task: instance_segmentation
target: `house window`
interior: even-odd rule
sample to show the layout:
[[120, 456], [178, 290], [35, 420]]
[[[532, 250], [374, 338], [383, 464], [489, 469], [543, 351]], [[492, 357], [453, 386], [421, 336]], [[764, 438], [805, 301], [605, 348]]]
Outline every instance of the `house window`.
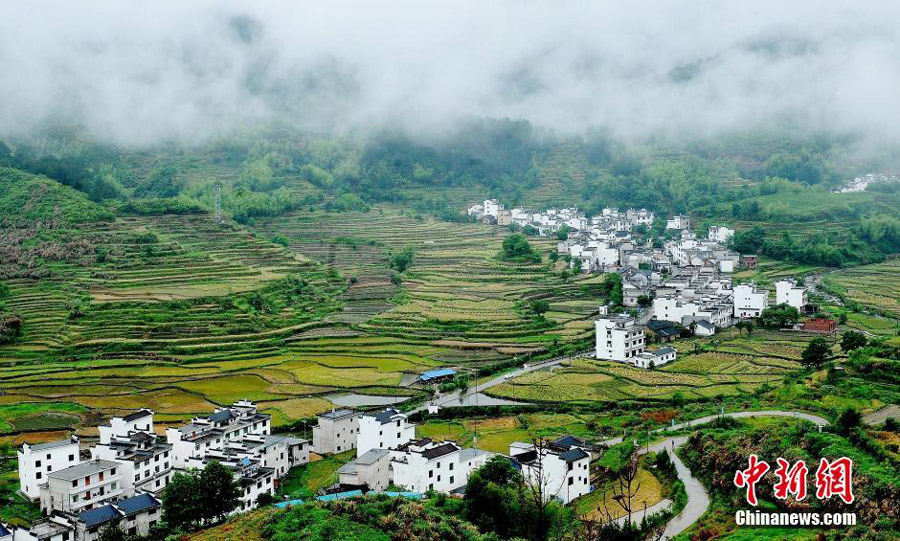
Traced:
[[38, 471], [36, 474], [36, 479], [41, 479], [42, 477], [42, 473]]
[[450, 481], [451, 485], [454, 483], [454, 476], [450, 476], [449, 483]]
[[454, 468], [454, 464], [451, 462], [449, 465], [449, 470], [451, 470], [451, 472]]
[[396, 437], [399, 439], [401, 437], [401, 433], [399, 432], [398, 432]]
[[75, 460], [75, 456], [74, 454], [70, 454], [69, 457], [69, 461], [72, 462]]
[[439, 474], [437, 477], [437, 482], [440, 482], [441, 481], [441, 477]]
[[77, 487], [78, 483], [78, 481], [77, 479], [72, 481], [72, 487]]
[[41, 465], [41, 461], [39, 460], [38, 459], [35, 463], [35, 467], [40, 467]]
[[573, 485], [574, 479], [575, 478], [569, 477], [568, 480], [568, 484], [569, 486]]
[[433, 470], [429, 470], [429, 472], [428, 477], [431, 478], [433, 477], [433, 472], [434, 474]]

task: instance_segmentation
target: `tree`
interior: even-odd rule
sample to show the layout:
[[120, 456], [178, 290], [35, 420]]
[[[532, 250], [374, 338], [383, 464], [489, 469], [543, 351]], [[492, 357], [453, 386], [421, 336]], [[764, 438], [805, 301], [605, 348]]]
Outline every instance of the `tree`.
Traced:
[[162, 501], [163, 511], [163, 519], [171, 528], [179, 530], [190, 530], [198, 523], [201, 518], [199, 511], [201, 493], [199, 479], [196, 471], [190, 470], [184, 473], [175, 473], [163, 493]]
[[778, 305], [765, 308], [758, 319], [763, 326], [776, 328], [787, 327], [796, 324], [800, 316], [799, 311], [794, 307], [783, 303]]
[[848, 407], [839, 416], [836, 424], [839, 432], [844, 435], [849, 435], [852, 430], [861, 425], [862, 418], [860, 412], [853, 408]]
[[840, 345], [841, 349], [846, 352], [865, 347], [868, 342], [867, 337], [862, 333], [857, 331], [850, 330], [843, 333], [841, 338]]
[[526, 263], [537, 263], [541, 261], [541, 256], [539, 252], [535, 251], [523, 234], [513, 234], [506, 237], [503, 241], [500, 257], [505, 260]]
[[531, 311], [537, 315], [542, 317], [544, 313], [550, 310], [550, 305], [548, 301], [543, 299], [538, 299], [531, 302]]
[[413, 246], [407, 246], [399, 252], [392, 254], [389, 261], [389, 267], [396, 270], [401, 273], [408, 269], [413, 264], [415, 253]]
[[501, 456], [494, 456], [483, 466], [472, 473], [467, 482], [465, 496], [467, 519], [478, 527], [482, 531], [490, 531], [502, 538], [514, 537], [519, 530], [520, 522], [514, 487], [518, 485], [519, 473], [512, 466], [509, 460]]
[[200, 503], [203, 518], [209, 520], [221, 520], [237, 506], [240, 495], [240, 490], [231, 470], [217, 461], [212, 461], [199, 473], [199, 486], [201, 490]]
[[652, 297], [647, 295], [639, 295], [637, 299], [637, 302], [638, 306], [642, 307], [646, 307], [651, 305], [653, 301]]
[[567, 240], [569, 232], [573, 229], [566, 225], [564, 225], [557, 231], [556, 235], [557, 239], [563, 241]]
[[762, 249], [765, 238], [765, 231], [757, 225], [749, 230], [741, 231], [737, 231], [731, 239], [731, 245], [733, 249], [741, 253], [749, 254], [758, 252]]
[[831, 354], [831, 348], [828, 342], [823, 337], [817, 337], [810, 341], [806, 349], [801, 354], [801, 363], [804, 367], [817, 369], [822, 366]]

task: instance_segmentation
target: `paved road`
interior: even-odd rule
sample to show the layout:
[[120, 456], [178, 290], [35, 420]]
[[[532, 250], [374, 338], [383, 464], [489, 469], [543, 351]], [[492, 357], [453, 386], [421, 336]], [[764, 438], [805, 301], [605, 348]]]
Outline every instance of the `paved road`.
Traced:
[[[684, 509], [667, 524], [662, 539], [670, 539], [687, 529], [705, 513], [709, 506], [709, 497], [704, 487], [675, 453], [675, 450], [687, 441], [687, 436], [676, 436], [667, 438], [649, 446], [649, 450], [657, 453], [664, 450], [668, 453], [675, 467], [678, 477], [684, 484], [687, 496], [687, 502]], [[728, 417], [739, 418], [764, 417], [787, 417], [807, 421], [821, 425], [829, 424], [828, 420], [818, 416], [800, 412], [792, 412], [772, 410], [760, 411], [739, 412], [723, 414]], [[678, 430], [706, 423], [715, 419], [720, 415], [711, 415], [654, 431], [658, 433], [673, 430]], [[602, 444], [609, 446], [622, 442], [622, 438], [618, 437], [603, 441]], [[648, 448], [644, 447], [640, 452], [646, 452]]]
[[508, 381], [508, 380], [526, 373], [555, 366], [567, 360], [578, 359], [590, 354], [593, 350], [587, 350], [576, 354], [533, 363], [531, 363], [526, 367], [522, 367], [472, 387], [468, 388], [465, 392], [455, 391], [439, 395], [428, 403], [413, 410], [409, 413], [427, 411], [428, 405], [437, 405], [443, 407], [455, 407], [461, 405], [468, 405], [467, 402], [478, 394], [492, 387]]

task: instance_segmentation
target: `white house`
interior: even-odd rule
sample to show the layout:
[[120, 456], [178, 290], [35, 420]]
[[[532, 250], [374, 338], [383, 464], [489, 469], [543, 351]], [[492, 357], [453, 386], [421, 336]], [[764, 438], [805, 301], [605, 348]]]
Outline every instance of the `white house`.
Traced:
[[490, 199], [488, 200], [484, 200], [483, 205], [483, 210], [485, 215], [491, 216], [496, 218], [500, 210], [503, 210], [503, 206], [495, 199]]
[[763, 310], [768, 306], [769, 294], [769, 290], [757, 290], [756, 285], [751, 283], [734, 286], [733, 291], [734, 316], [741, 318], [754, 318], [759, 317]]
[[677, 356], [677, 353], [675, 349], [670, 347], [663, 347], [658, 349], [650, 351], [646, 351], [634, 358], [633, 362], [636, 367], [643, 368], [658, 367], [675, 360]]
[[708, 231], [708, 240], [720, 243], [725, 244], [734, 236], [735, 230], [722, 226], [711, 226]]
[[776, 289], [776, 304], [787, 304], [801, 310], [808, 304], [808, 292], [806, 287], [798, 286], [794, 280], [780, 280], [775, 283]]
[[614, 315], [602, 317], [595, 321], [596, 344], [595, 351], [596, 358], [624, 362], [630, 362], [638, 355], [643, 352], [645, 341], [644, 330], [642, 326], [636, 324], [634, 319], [626, 316]]
[[164, 490], [172, 476], [172, 445], [162, 441], [154, 431], [153, 411], [143, 409], [123, 417], [112, 417], [108, 424], [99, 426], [100, 442], [90, 449], [92, 458], [119, 462], [121, 466], [122, 483], [125, 494], [132, 494], [139, 490], [159, 494]]
[[313, 427], [313, 451], [319, 454], [334, 453], [339, 453], [356, 448], [359, 431], [359, 413], [350, 409], [341, 408], [319, 415], [317, 426]]
[[79, 440], [75, 435], [68, 439], [31, 445], [25, 442], [17, 451], [20, 491], [31, 500], [36, 500], [40, 495], [40, 486], [46, 483], [49, 474], [74, 465], [80, 462], [80, 453]]
[[677, 215], [667, 220], [666, 229], [683, 230], [690, 230], [690, 217], [681, 215]]
[[271, 416], [258, 413], [254, 403], [241, 399], [229, 407], [217, 407], [214, 413], [206, 417], [195, 417], [187, 424], [177, 428], [171, 427], [166, 430], [167, 441], [172, 447], [172, 467], [182, 469], [189, 460], [202, 458], [209, 452], [222, 449], [230, 442], [236, 442], [248, 435], [269, 435], [271, 428]]
[[359, 428], [357, 442], [357, 457], [361, 456], [371, 449], [390, 449], [404, 444], [415, 438], [415, 425], [407, 423], [407, 416], [392, 408], [387, 409], [377, 412], [363, 414], [359, 420]]
[[40, 507], [43, 512], [48, 513], [55, 510], [76, 513], [101, 505], [109, 501], [117, 499], [123, 495], [120, 463], [114, 461], [104, 460], [90, 460], [49, 474], [47, 484], [42, 486], [40, 492]]
[[369, 490], [382, 491], [390, 485], [391, 463], [391, 451], [386, 449], [370, 449], [370, 450], [338, 469], [339, 482], [342, 486], [351, 487], [365, 487]]
[[564, 437], [554, 442], [548, 442], [540, 446], [514, 441], [510, 446], [510, 455], [521, 467], [522, 474], [527, 483], [539, 486], [545, 499], [556, 498], [566, 505], [578, 497], [590, 492], [590, 454], [579, 446], [563, 444]]
[[394, 484], [416, 492], [426, 492], [431, 489], [440, 492], [450, 492], [465, 485], [469, 472], [459, 470], [461, 446], [453, 442], [433, 442], [426, 439], [409, 443], [391, 452], [391, 477]]
[[125, 534], [131, 536], [140, 536], [147, 535], [151, 528], [157, 524], [161, 517], [161, 501], [149, 494], [145, 493], [121, 500], [113, 504], [109, 504], [79, 513], [74, 521], [75, 533], [75, 539], [79, 541], [97, 541], [100, 537], [101, 531], [108, 527], [116, 526]]

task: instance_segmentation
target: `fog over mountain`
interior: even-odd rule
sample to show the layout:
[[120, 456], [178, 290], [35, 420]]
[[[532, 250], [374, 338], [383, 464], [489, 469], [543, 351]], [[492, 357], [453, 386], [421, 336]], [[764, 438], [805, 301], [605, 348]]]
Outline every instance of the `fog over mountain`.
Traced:
[[144, 144], [164, 140], [195, 141], [263, 121], [282, 120], [306, 129], [341, 133], [394, 125], [422, 131], [439, 131], [458, 119], [473, 116], [525, 118], [540, 126], [569, 134], [600, 126], [621, 137], [684, 133], [704, 135], [786, 119], [814, 129], [863, 132], [874, 137], [900, 140], [900, 125], [894, 117], [900, 106], [900, 3], [818, 0], [731, 2], [697, 1], [558, 2], [455, 2], [168, 2], [3, 2], [0, 7], [0, 132], [22, 134], [54, 121], [83, 123], [94, 136], [126, 144]]

